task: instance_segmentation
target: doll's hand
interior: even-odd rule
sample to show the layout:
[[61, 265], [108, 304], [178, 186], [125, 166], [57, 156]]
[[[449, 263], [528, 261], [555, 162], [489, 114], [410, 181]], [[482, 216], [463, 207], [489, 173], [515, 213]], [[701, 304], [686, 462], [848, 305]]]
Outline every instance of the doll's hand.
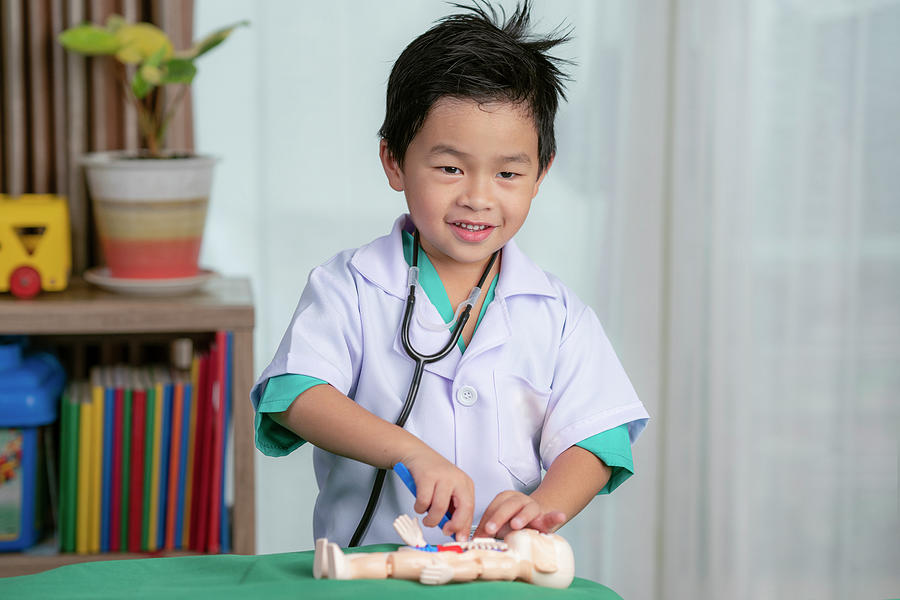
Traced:
[[441, 530], [448, 536], [455, 536], [456, 541], [468, 541], [474, 510], [474, 484], [468, 475], [431, 448], [425, 447], [419, 452], [403, 457], [402, 461], [414, 479], [416, 486], [416, 501], [413, 509], [419, 514], [428, 512], [422, 521], [425, 526], [431, 527], [437, 525], [448, 511], [452, 509], [452, 517]]
[[480, 523], [473, 537], [493, 537], [502, 539], [512, 531], [527, 527], [545, 533], [550, 533], [566, 522], [565, 514], [560, 511], [547, 511], [532, 497], [517, 491], [507, 490], [497, 495], [484, 512]]

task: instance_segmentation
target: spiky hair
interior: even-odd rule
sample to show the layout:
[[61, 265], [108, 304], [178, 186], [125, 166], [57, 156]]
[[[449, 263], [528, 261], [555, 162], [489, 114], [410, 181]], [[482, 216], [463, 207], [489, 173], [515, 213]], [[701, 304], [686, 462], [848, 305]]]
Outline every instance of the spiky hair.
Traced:
[[539, 171], [543, 172], [556, 152], [554, 121], [560, 98], [565, 99], [565, 82], [569, 79], [562, 69], [569, 61], [551, 56], [548, 51], [571, 38], [571, 28], [559, 27], [546, 36], [534, 36], [530, 31], [531, 1], [523, 0], [508, 17], [502, 5], [499, 10], [486, 0], [474, 0], [473, 5], [451, 4], [465, 12], [443, 17], [430, 29], [411, 42], [399, 56], [392, 69], [387, 86], [386, 115], [379, 133], [393, 156], [402, 164], [408, 146], [423, 125], [432, 106], [443, 97], [470, 99], [480, 102], [504, 101], [524, 105], [533, 118], [538, 136]]

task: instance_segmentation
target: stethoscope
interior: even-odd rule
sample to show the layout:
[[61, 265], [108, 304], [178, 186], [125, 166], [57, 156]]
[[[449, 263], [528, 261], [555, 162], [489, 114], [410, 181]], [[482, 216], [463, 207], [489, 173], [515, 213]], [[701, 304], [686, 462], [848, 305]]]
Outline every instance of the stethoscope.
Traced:
[[[401, 338], [404, 349], [415, 363], [414, 371], [409, 387], [406, 399], [395, 425], [403, 427], [413, 407], [425, 365], [440, 360], [449, 354], [456, 345], [469, 318], [472, 308], [477, 302], [488, 274], [491, 270], [499, 254], [499, 249], [493, 253], [478, 282], [467, 299], [457, 310], [450, 339], [441, 350], [432, 354], [423, 354], [415, 349], [409, 340], [409, 327], [415, 305], [415, 294], [418, 281], [418, 255], [420, 246], [418, 229], [415, 230], [412, 256], [412, 264], [408, 272], [408, 282], [409, 292], [406, 302], [401, 331]], [[349, 543], [349, 548], [358, 546], [370, 523], [382, 490], [387, 470], [378, 469], [369, 499], [360, 521]], [[447, 328], [451, 324], [442, 324], [441, 329]]]

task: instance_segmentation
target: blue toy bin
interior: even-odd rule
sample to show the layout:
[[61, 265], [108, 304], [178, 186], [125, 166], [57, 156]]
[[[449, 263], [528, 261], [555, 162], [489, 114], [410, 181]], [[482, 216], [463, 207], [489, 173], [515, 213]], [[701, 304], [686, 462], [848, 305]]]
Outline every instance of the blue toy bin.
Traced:
[[0, 339], [0, 551], [21, 551], [36, 543], [42, 533], [48, 483], [43, 437], [49, 434], [49, 426], [57, 420], [59, 398], [65, 383], [65, 372], [55, 357], [46, 353], [22, 354], [23, 341]]

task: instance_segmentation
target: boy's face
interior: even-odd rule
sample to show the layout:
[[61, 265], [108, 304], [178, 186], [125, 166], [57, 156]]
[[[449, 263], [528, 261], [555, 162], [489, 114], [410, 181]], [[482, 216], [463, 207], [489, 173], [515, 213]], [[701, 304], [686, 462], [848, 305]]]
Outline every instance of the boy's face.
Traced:
[[402, 169], [387, 150], [385, 141], [381, 145], [381, 158], [392, 189], [404, 191], [412, 220], [420, 233], [422, 246], [432, 260], [445, 265], [480, 266], [518, 231], [526, 219], [531, 203], [547, 170], [539, 175], [538, 138], [533, 118], [518, 105], [501, 102], [480, 105], [472, 100], [444, 98], [434, 104], [420, 130], [409, 144]]

